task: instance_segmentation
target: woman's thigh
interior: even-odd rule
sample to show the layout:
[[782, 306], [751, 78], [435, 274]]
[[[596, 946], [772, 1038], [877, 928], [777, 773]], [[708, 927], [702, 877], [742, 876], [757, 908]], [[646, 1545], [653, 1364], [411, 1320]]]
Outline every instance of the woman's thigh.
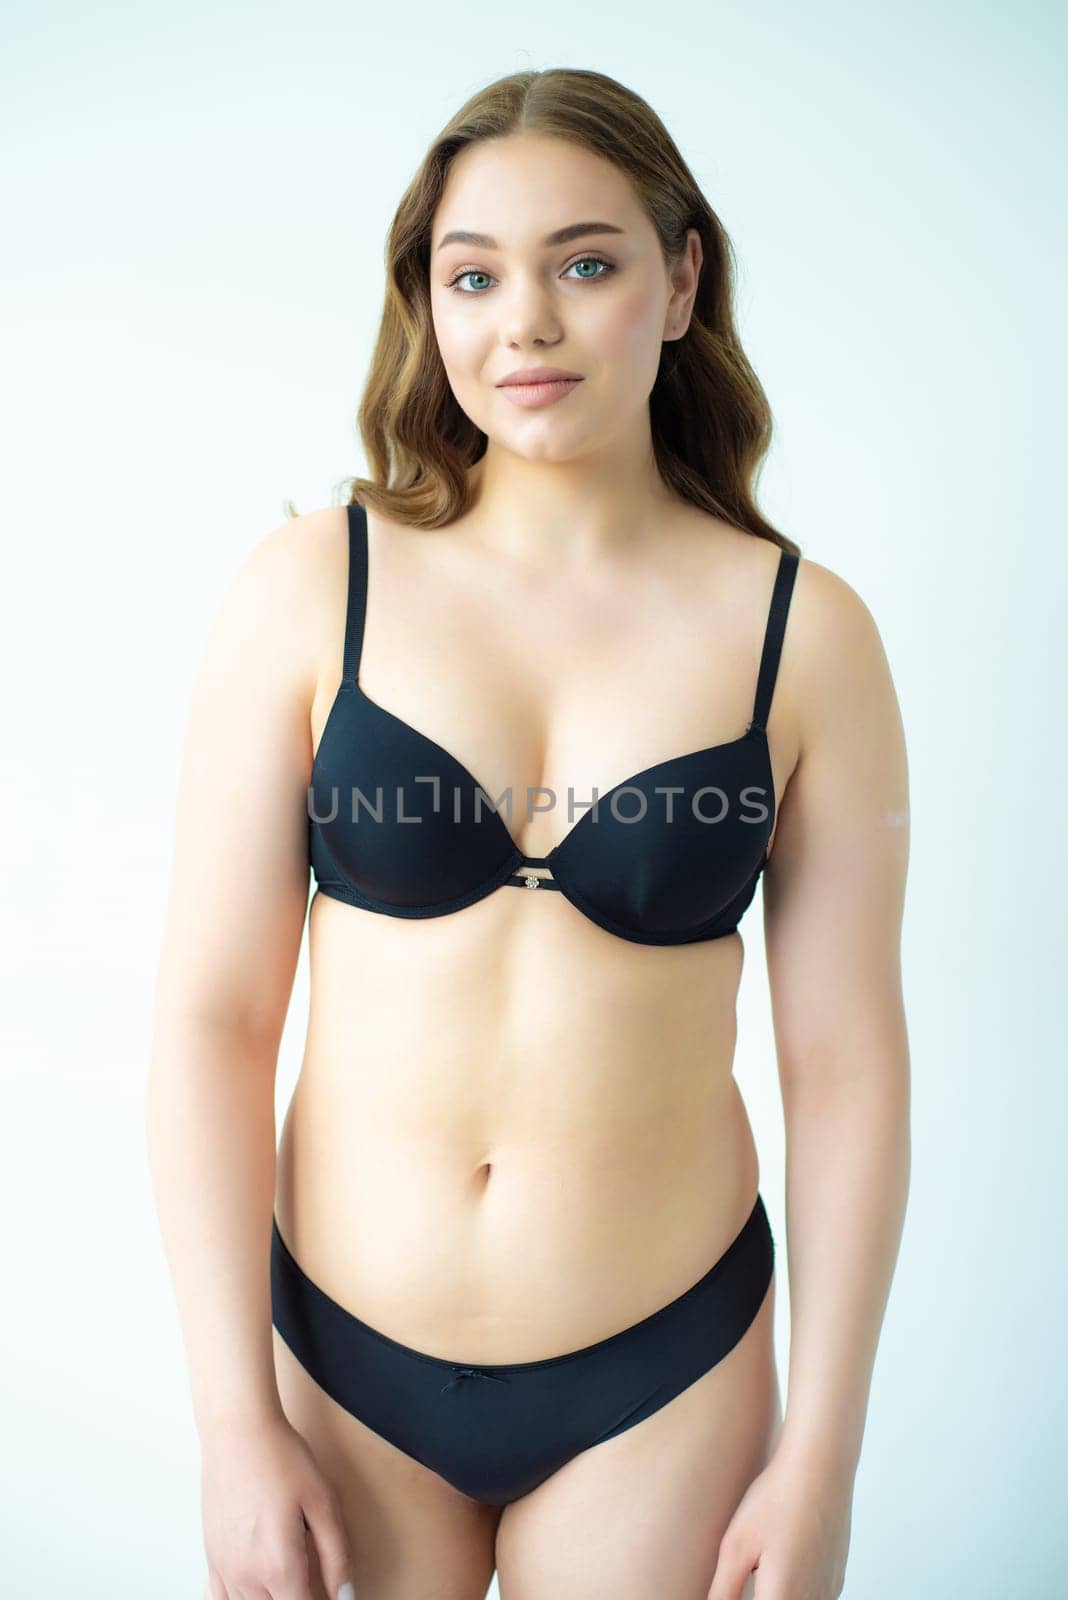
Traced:
[[719, 1542], [747, 1486], [767, 1463], [783, 1421], [773, 1345], [774, 1276], [755, 1318], [739, 1342], [718, 1364], [653, 1414], [627, 1430], [575, 1456], [530, 1493], [504, 1507], [497, 1532], [495, 1556], [501, 1600], [587, 1600], [591, 1594], [609, 1594], [616, 1600], [704, 1600], [713, 1579]]
[[[413, 1595], [433, 1594], [436, 1600], [484, 1600], [494, 1571], [494, 1539], [501, 1508], [476, 1504], [435, 1473], [365, 1426], [318, 1387], [274, 1329], [275, 1366], [281, 1401], [288, 1419], [307, 1442], [323, 1472], [339, 1496], [354, 1561], [353, 1579], [357, 1596], [373, 1600], [410, 1600]], [[325, 1594], [312, 1548], [312, 1593], [316, 1600], [336, 1600]]]

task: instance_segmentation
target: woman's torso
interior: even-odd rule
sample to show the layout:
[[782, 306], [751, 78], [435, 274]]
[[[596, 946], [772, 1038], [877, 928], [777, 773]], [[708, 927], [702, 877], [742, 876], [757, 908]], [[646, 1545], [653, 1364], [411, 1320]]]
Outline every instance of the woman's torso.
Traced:
[[[592, 923], [562, 895], [503, 887], [454, 913], [424, 919], [396, 918], [315, 895], [309, 918], [311, 1001], [303, 1066], [280, 1140], [276, 1213], [283, 1236], [313, 1280], [372, 1327], [435, 1356], [483, 1364], [534, 1360], [584, 1346], [637, 1321], [697, 1281], [743, 1226], [759, 1184], [755, 1144], [733, 1074], [742, 935], [667, 947], [628, 942]], [[568, 832], [568, 789], [581, 802], [648, 764], [739, 735], [749, 720], [779, 548], [686, 507], [666, 514], [655, 545], [517, 579], [478, 540], [473, 518], [435, 530], [406, 529], [369, 512], [367, 606], [359, 681], [369, 696], [456, 754], [494, 796], [509, 787], [518, 800], [508, 826], [525, 855], [542, 856]], [[347, 577], [346, 508], [335, 510], [320, 670], [309, 720], [316, 750], [340, 681]], [[767, 728], [778, 801], [796, 759], [786, 677], [781, 673]], [[541, 787], [556, 797], [555, 809], [528, 817], [523, 798]]]

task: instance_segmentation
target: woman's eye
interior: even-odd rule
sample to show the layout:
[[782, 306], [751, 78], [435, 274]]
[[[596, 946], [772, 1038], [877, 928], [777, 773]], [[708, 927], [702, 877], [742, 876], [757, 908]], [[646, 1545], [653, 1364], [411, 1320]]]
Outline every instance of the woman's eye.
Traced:
[[606, 273], [580, 274], [584, 278], [595, 278], [605, 276], [614, 269], [611, 264], [598, 257], [583, 257], [570, 264], [566, 271], [570, 271], [572, 267], [591, 266], [600, 266], [606, 269]]
[[[473, 270], [469, 270], [458, 275], [457, 277], [450, 281], [447, 287], [451, 289], [456, 289], [460, 282], [466, 278], [487, 278], [488, 274]], [[474, 291], [458, 291], [461, 292], [476, 292]]]
[[[596, 256], [580, 257], [563, 270], [568, 273], [574, 268], [594, 266], [604, 269], [603, 271], [581, 273], [577, 281], [595, 281], [612, 273], [615, 269], [614, 265]], [[488, 280], [492, 276], [478, 269], [468, 269], [460, 273], [446, 284], [447, 288], [469, 296], [478, 296], [484, 291], [480, 288], [460, 289], [459, 285], [466, 279], [479, 279]]]

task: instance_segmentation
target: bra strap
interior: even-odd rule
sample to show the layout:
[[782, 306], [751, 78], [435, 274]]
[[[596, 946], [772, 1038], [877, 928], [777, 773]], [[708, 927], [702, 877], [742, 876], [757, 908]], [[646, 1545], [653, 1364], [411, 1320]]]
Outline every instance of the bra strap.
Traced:
[[356, 686], [361, 656], [366, 610], [367, 582], [367, 528], [366, 511], [361, 505], [353, 503], [347, 507], [349, 556], [348, 561], [348, 589], [343, 664], [343, 682]]
[[749, 728], [765, 732], [776, 679], [788, 612], [799, 561], [797, 555], [782, 548], [770, 604], [756, 689], [753, 718]]

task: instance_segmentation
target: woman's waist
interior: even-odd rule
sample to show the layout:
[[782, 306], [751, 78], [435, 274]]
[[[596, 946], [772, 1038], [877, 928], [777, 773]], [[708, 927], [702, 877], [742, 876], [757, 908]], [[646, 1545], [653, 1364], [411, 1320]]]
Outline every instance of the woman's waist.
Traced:
[[434, 996], [415, 985], [405, 999], [384, 1003], [382, 997], [313, 998], [299, 1085], [312, 1115], [346, 1126], [370, 1116], [378, 1118], [388, 1135], [425, 1129], [462, 1141], [515, 1143], [530, 1130], [596, 1128], [605, 1118], [640, 1129], [650, 1121], [683, 1124], [695, 1115], [712, 1116], [731, 1082], [738, 1023], [733, 1005], [661, 995], [658, 1002], [594, 1001], [580, 991], [528, 992], [517, 1003], [502, 1003], [495, 995], [476, 1005], [460, 994]]
[[294, 1103], [280, 1147], [275, 1211], [283, 1237], [306, 1272], [332, 1297], [377, 1330], [432, 1355], [466, 1351], [470, 1359], [487, 1363], [531, 1360], [585, 1345], [652, 1312], [697, 1281], [737, 1234], [751, 1209], [758, 1185], [757, 1157], [744, 1107], [737, 1101], [717, 1122], [621, 1128], [620, 1123], [505, 1141], [389, 1137], [368, 1122], [333, 1139], [303, 1123]]

